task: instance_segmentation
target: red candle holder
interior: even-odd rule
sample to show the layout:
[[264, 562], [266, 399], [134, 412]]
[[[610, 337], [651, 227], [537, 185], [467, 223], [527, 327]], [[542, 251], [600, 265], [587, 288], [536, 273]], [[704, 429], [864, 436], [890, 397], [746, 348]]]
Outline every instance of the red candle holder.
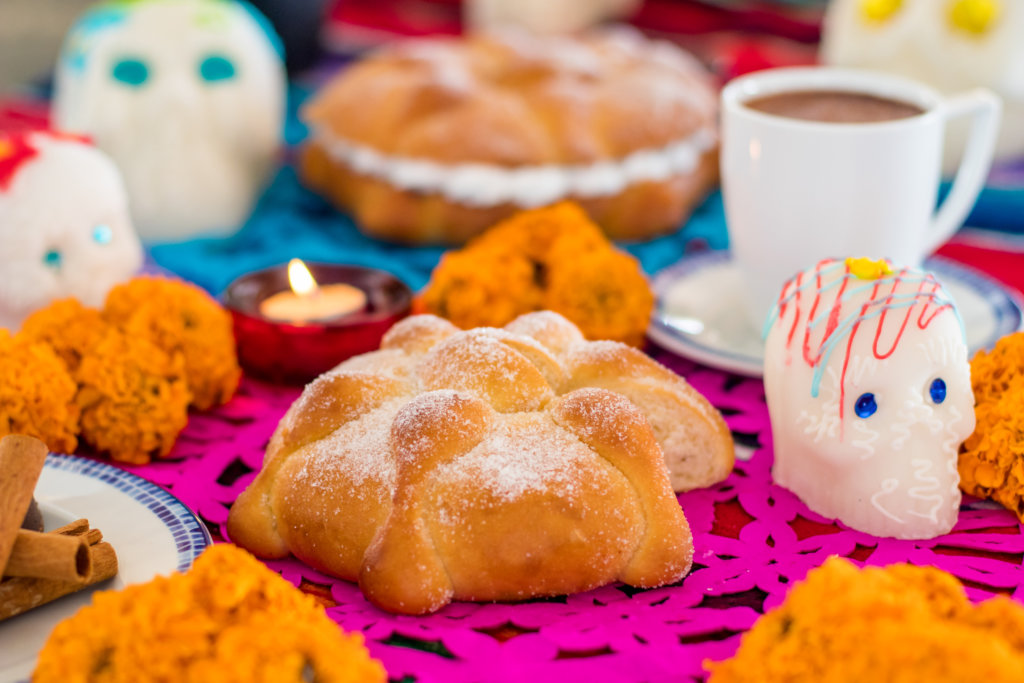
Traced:
[[307, 266], [319, 285], [343, 283], [359, 288], [366, 294], [366, 303], [362, 309], [329, 320], [304, 323], [283, 322], [267, 318], [260, 311], [260, 304], [271, 295], [290, 289], [286, 264], [246, 274], [233, 281], [221, 297], [232, 316], [240, 364], [250, 374], [274, 381], [288, 383], [305, 383], [350, 357], [377, 349], [385, 332], [396, 322], [410, 313], [413, 295], [409, 287], [387, 272], [363, 267], [308, 262]]

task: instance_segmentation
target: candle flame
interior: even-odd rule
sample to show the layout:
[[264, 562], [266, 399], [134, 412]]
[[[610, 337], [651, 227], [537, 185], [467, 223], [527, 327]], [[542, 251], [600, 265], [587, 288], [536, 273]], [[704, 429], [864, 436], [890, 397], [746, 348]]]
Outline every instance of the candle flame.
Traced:
[[318, 284], [307, 267], [301, 259], [293, 258], [288, 265], [288, 277], [290, 286], [293, 291], [300, 296], [307, 296], [315, 294], [318, 290]]

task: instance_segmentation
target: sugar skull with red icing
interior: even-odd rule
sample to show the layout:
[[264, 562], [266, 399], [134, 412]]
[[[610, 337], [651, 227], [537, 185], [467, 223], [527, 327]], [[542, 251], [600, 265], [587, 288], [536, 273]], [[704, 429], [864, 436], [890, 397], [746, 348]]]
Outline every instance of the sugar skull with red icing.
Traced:
[[57, 298], [76, 297], [87, 305], [100, 306], [111, 286], [134, 275], [142, 263], [142, 249], [129, 216], [127, 195], [118, 169], [106, 155], [81, 138], [43, 131], [0, 133], [0, 307], [0, 328], [17, 329], [26, 316]]
[[825, 260], [786, 283], [767, 325], [764, 377], [773, 435], [775, 456], [772, 474], [776, 482], [796, 493], [813, 511], [870, 534], [902, 538], [929, 538], [948, 532], [956, 522], [960, 501], [957, 448], [974, 429], [973, 392], [962, 323], [952, 299], [933, 275], [916, 268], [895, 268], [885, 260]]

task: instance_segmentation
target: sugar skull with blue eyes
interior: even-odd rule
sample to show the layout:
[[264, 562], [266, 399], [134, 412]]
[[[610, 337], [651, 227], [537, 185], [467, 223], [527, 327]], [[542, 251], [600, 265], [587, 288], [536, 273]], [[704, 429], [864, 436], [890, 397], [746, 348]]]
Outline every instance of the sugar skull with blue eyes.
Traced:
[[0, 308], [0, 327], [16, 330], [27, 315], [59, 298], [74, 297], [91, 306], [101, 306], [110, 288], [137, 273], [142, 261], [142, 250], [130, 218], [126, 192], [118, 169], [106, 155], [83, 140], [51, 132], [0, 134]]
[[974, 431], [974, 402], [963, 327], [954, 302], [932, 274], [913, 268], [893, 268], [888, 262], [863, 259], [825, 260], [786, 283], [767, 326], [764, 377], [772, 428], [775, 458], [772, 473], [776, 482], [796, 493], [813, 511], [870, 534], [902, 538], [929, 538], [948, 532], [956, 522], [960, 501], [957, 455], [960, 443]]
[[275, 162], [283, 126], [285, 80], [278, 40], [263, 17], [247, 4], [233, 0], [140, 0], [105, 2], [89, 10], [69, 32], [57, 70], [54, 109], [57, 124], [65, 129], [89, 135], [120, 166], [127, 184], [136, 225], [142, 237], [166, 240], [183, 239], [198, 233], [226, 233], [238, 228], [248, 215]]

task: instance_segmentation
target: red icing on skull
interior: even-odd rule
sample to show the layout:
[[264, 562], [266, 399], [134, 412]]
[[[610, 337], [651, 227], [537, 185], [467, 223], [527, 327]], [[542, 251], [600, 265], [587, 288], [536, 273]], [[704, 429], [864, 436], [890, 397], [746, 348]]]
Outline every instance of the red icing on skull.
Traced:
[[38, 155], [38, 151], [31, 143], [29, 134], [24, 133], [0, 135], [0, 191], [6, 191], [19, 170], [25, 163]]
[[44, 137], [59, 140], [79, 142], [83, 144], [92, 144], [87, 137], [58, 131], [28, 130], [19, 130], [15, 131], [0, 131], [0, 191], [7, 191], [19, 171], [25, 164], [38, 156], [39, 150], [33, 142], [33, 138]]

